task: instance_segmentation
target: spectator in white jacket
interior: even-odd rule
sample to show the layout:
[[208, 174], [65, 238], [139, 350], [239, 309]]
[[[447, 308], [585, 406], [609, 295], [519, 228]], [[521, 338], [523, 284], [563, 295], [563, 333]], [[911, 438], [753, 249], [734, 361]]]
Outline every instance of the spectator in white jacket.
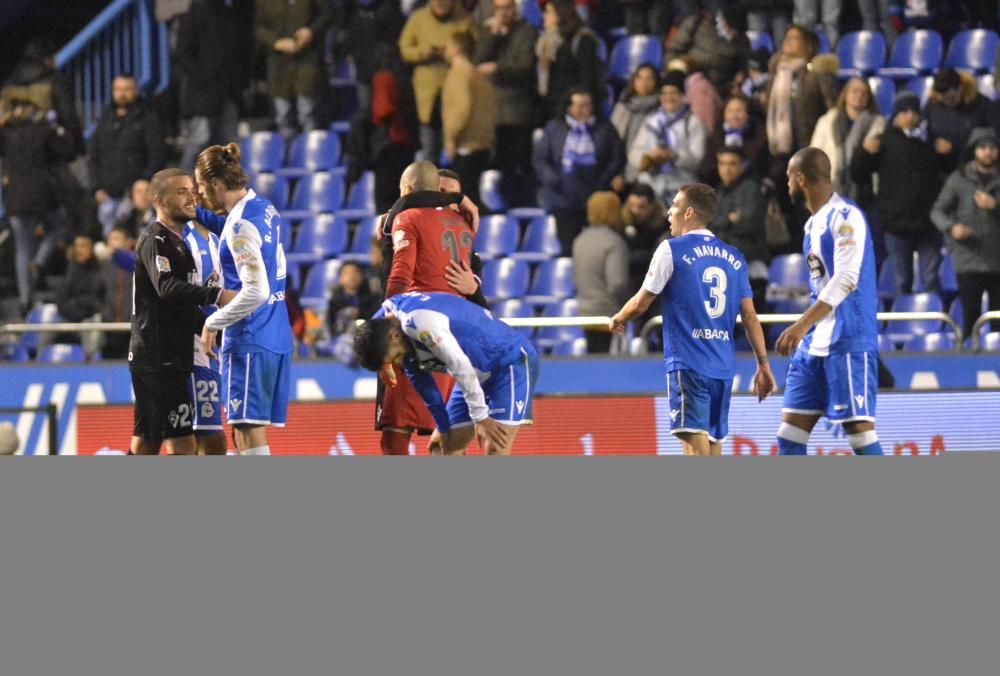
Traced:
[[690, 110], [684, 96], [685, 76], [682, 72], [672, 71], [665, 75], [660, 88], [660, 107], [647, 116], [628, 151], [628, 162], [626, 168], [626, 180], [647, 183], [652, 187], [658, 199], [669, 204], [675, 191], [686, 183], [696, 182], [696, 172], [703, 158], [707, 133], [703, 124]]

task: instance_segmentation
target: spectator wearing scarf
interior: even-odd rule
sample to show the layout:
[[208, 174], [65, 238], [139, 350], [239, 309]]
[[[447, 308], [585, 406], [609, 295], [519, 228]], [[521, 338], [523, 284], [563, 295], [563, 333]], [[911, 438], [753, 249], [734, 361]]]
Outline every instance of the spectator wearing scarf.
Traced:
[[707, 132], [701, 121], [692, 114], [684, 98], [684, 73], [671, 70], [664, 78], [660, 92], [661, 107], [646, 118], [629, 153], [626, 174], [628, 180], [638, 180], [651, 186], [659, 200], [669, 203], [673, 194], [681, 185], [696, 181], [696, 171], [703, 159]]
[[767, 140], [762, 120], [751, 113], [751, 100], [741, 95], [731, 96], [726, 102], [723, 111], [723, 124], [710, 131], [706, 141], [705, 154], [699, 170], [699, 176], [702, 182], [713, 186], [719, 183], [717, 155], [722, 149], [729, 148], [739, 149], [746, 162], [748, 172], [759, 180], [763, 180], [767, 176], [769, 157]]

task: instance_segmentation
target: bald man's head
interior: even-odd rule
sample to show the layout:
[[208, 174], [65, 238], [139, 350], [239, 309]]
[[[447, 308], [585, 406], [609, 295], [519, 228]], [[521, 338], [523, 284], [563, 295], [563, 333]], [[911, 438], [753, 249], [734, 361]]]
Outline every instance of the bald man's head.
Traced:
[[405, 195], [413, 192], [422, 191], [438, 191], [438, 169], [433, 163], [425, 161], [419, 161], [411, 164], [404, 170], [400, 180], [400, 194]]
[[802, 174], [809, 185], [831, 182], [831, 163], [824, 151], [814, 147], [807, 147], [800, 150], [793, 155], [789, 163], [789, 167]]

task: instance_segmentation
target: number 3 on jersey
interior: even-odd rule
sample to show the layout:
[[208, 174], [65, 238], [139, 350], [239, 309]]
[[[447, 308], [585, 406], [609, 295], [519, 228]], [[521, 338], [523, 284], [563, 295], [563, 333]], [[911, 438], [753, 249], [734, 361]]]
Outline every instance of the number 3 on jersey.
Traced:
[[705, 308], [710, 318], [715, 318], [719, 317], [724, 313], [726, 304], [726, 298], [725, 293], [727, 286], [727, 278], [722, 269], [714, 266], [705, 269], [702, 276], [702, 281], [709, 286], [710, 299], [704, 301]]

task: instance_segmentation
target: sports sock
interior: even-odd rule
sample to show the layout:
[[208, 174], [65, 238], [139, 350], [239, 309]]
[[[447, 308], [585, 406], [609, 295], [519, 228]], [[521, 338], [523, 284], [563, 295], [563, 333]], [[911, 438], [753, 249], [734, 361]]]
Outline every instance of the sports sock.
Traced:
[[390, 430], [383, 430], [381, 436], [380, 445], [383, 455], [409, 455], [409, 449], [410, 433]]
[[875, 430], [871, 430], [865, 432], [847, 435], [847, 438], [856, 455], [884, 455], [884, 453]]
[[805, 455], [807, 450], [807, 445], [809, 438], [809, 432], [796, 427], [788, 423], [782, 422], [779, 427], [777, 434], [777, 439], [779, 455]]
[[271, 455], [269, 445], [265, 445], [246, 449], [239, 454], [246, 456], [267, 456]]

